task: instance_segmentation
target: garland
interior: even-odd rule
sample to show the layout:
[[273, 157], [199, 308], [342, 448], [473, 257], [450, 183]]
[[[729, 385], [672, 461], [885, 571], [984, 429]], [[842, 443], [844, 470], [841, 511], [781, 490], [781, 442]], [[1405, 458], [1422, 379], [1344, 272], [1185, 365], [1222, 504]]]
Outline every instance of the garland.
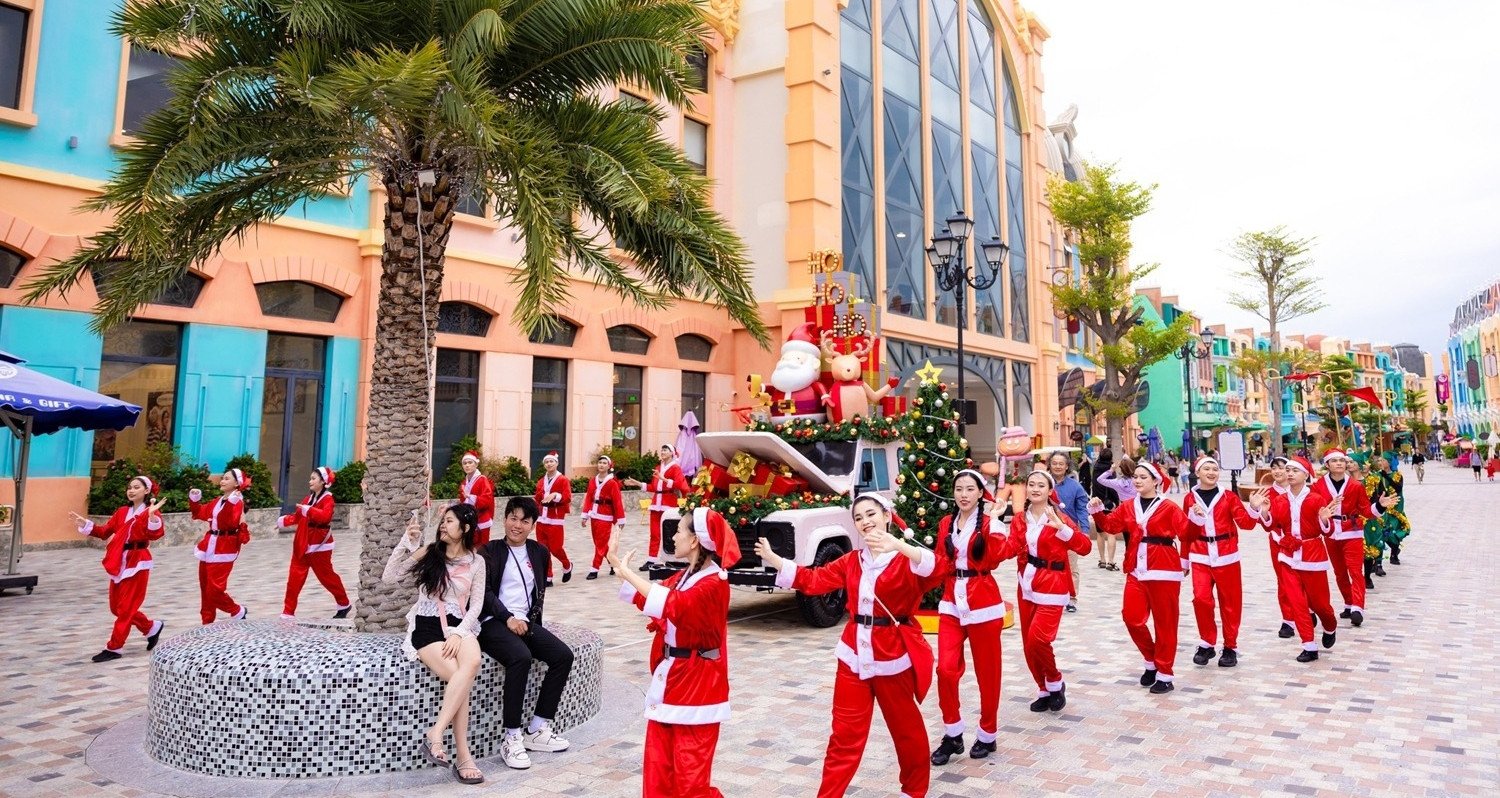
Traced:
[[744, 496], [739, 498], [722, 497], [705, 500], [701, 493], [693, 493], [683, 498], [679, 504], [682, 514], [689, 514], [698, 506], [705, 506], [720, 513], [735, 529], [752, 527], [765, 517], [777, 511], [829, 507], [849, 507], [849, 499], [843, 495], [805, 492], [797, 495], [769, 496], [762, 497]]
[[793, 444], [805, 444], [825, 442], [848, 442], [863, 440], [874, 443], [886, 443], [901, 439], [903, 416], [890, 417], [878, 417], [869, 419], [862, 417], [839, 422], [818, 422], [811, 419], [793, 419], [780, 424], [760, 419], [752, 420], [747, 426], [747, 430], [753, 432], [770, 432]]

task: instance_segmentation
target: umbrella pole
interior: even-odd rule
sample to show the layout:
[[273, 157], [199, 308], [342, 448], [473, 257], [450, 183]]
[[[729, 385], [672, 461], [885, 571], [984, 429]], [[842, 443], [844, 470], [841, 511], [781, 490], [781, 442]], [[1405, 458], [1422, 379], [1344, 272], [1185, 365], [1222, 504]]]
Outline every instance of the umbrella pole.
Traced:
[[23, 537], [24, 498], [33, 420], [31, 416], [24, 416], [21, 421], [20, 430], [16, 430], [13, 423], [7, 418], [7, 425], [20, 436], [21, 446], [14, 477], [16, 499], [6, 575], [11, 577], [18, 574], [17, 568]]

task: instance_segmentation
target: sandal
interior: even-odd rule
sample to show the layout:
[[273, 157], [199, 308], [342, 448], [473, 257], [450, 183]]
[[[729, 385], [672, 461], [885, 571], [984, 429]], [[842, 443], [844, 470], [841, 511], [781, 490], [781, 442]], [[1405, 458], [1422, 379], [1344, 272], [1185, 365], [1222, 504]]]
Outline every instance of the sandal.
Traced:
[[1107, 569], [1108, 565], [1104, 562], [1103, 561], [1099, 561], [1097, 566], [1101, 569]]
[[[461, 783], [475, 785], [484, 783], [484, 775], [478, 768], [472, 758], [464, 760], [470, 763], [467, 767], [459, 763], [455, 763], [452, 767], [454, 777]], [[465, 772], [473, 773], [478, 775], [466, 777]]]
[[430, 742], [424, 734], [417, 746], [418, 754], [426, 761], [434, 766], [446, 768], [452, 765], [451, 761], [447, 758], [446, 751], [438, 744]]

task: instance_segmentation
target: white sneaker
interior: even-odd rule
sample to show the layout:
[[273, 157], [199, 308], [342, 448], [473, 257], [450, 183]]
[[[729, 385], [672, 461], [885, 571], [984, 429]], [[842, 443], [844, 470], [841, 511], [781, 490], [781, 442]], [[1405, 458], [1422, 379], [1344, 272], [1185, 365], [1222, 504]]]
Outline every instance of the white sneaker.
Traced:
[[544, 725], [539, 731], [524, 734], [524, 745], [527, 750], [556, 753], [567, 750], [570, 745], [569, 741], [554, 733], [549, 726]]
[[524, 743], [522, 737], [506, 735], [502, 740], [501, 755], [505, 765], [510, 768], [522, 770], [530, 768], [531, 762]]

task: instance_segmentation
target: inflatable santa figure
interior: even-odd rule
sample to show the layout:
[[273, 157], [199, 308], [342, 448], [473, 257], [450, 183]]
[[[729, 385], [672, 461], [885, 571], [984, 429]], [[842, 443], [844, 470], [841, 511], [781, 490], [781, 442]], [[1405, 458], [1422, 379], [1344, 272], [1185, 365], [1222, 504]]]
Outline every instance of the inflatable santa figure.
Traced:
[[780, 358], [770, 378], [773, 416], [783, 417], [824, 419], [823, 398], [827, 391], [820, 379], [822, 368], [822, 357], [815, 323], [807, 322], [795, 328], [783, 345]]

